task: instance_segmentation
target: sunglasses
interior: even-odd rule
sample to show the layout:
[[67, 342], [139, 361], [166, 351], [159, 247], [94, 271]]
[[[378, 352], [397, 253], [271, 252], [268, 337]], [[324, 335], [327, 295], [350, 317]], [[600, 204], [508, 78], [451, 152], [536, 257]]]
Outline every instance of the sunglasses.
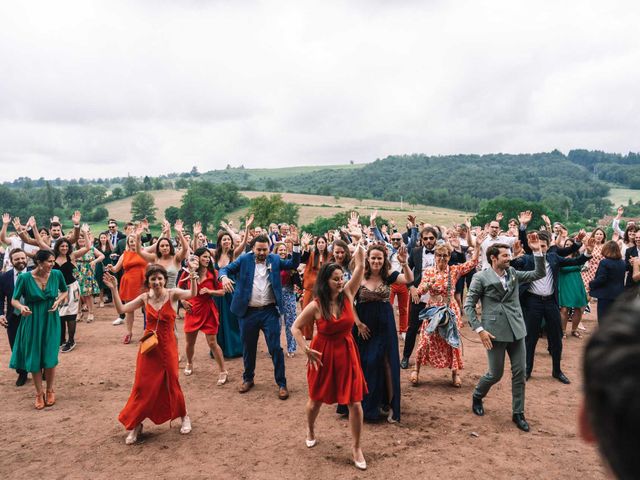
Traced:
[[392, 238], [391, 241], [396, 242], [398, 242], [402, 240], [401, 238]]
[[422, 237], [422, 240], [427, 241], [431, 240], [435, 240], [435, 237]]

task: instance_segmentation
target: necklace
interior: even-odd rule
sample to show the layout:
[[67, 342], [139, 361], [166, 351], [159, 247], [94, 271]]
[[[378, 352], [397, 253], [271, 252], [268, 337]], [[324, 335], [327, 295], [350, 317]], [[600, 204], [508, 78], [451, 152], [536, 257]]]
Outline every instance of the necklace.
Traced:
[[38, 275], [36, 275], [36, 271], [32, 272], [32, 276], [40, 288], [41, 290], [45, 290], [48, 282], [49, 274], [45, 275], [47, 276], [45, 277], [41, 275], [41, 271], [38, 271]]

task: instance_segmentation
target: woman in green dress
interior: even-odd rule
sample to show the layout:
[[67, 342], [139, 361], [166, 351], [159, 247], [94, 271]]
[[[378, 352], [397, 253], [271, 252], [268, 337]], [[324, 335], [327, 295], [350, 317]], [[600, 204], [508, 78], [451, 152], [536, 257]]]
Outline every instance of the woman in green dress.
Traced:
[[[54, 384], [55, 376], [55, 368], [58, 363], [61, 325], [58, 309], [67, 297], [67, 287], [62, 272], [52, 269], [55, 262], [55, 255], [49, 250], [39, 250], [34, 257], [35, 267], [33, 271], [20, 274], [17, 278], [12, 302], [12, 306], [21, 313], [22, 319], [18, 328], [10, 362], [10, 368], [18, 368], [31, 372], [36, 390], [35, 408], [40, 409], [55, 404]], [[46, 397], [42, 383], [42, 368], [46, 375]]]
[[[571, 312], [572, 330], [571, 334], [575, 337], [582, 338], [578, 328], [582, 318], [583, 310], [588, 304], [587, 296], [581, 273], [583, 266], [565, 266], [560, 268], [558, 279], [558, 297], [560, 308], [563, 337], [566, 338], [566, 328]], [[567, 248], [573, 246], [575, 240], [569, 237], [563, 245]], [[575, 257], [575, 254], [570, 255]]]

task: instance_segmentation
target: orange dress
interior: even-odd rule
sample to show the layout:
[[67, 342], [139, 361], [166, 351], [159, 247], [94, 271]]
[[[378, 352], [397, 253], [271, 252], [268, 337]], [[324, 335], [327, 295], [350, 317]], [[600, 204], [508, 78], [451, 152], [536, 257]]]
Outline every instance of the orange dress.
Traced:
[[[324, 262], [325, 258], [321, 256], [316, 267], [314, 267], [315, 255], [315, 251], [310, 253], [305, 268], [303, 275], [303, 287], [302, 310], [313, 300], [313, 291], [316, 281], [317, 275], [321, 267]], [[302, 329], [303, 336], [307, 339], [311, 339], [313, 335], [313, 326], [307, 326]]]
[[[214, 300], [210, 294], [201, 294], [199, 293], [202, 288], [207, 288], [211, 290], [216, 290], [221, 288], [219, 283], [212, 272], [207, 270], [206, 276], [201, 283], [198, 284], [198, 295], [190, 299], [191, 308], [191, 312], [186, 312], [184, 318], [184, 329], [185, 333], [197, 331], [201, 331], [206, 334], [217, 335], [219, 328], [219, 314]], [[189, 278], [186, 283], [188, 288], [191, 288], [191, 281]]]
[[[462, 264], [448, 266], [445, 271], [438, 271], [436, 267], [429, 267], [423, 274], [421, 283], [418, 289], [419, 294], [429, 293], [429, 300], [426, 307], [439, 306], [445, 305], [447, 293], [448, 272], [451, 272], [450, 298], [448, 306], [456, 314], [458, 329], [462, 329], [461, 313], [457, 302], [454, 297], [455, 286], [458, 279], [466, 275], [476, 267], [478, 262], [472, 260]], [[422, 365], [429, 364], [435, 368], [448, 368], [458, 370], [463, 369], [463, 362], [461, 348], [452, 348], [436, 331], [432, 333], [425, 332], [429, 323], [426, 319], [422, 325], [416, 353], [416, 362]]]
[[350, 301], [346, 297], [340, 318], [329, 319], [321, 318], [317, 321], [317, 334], [311, 342], [310, 348], [322, 353], [321, 360], [323, 364], [317, 371], [310, 365], [308, 366], [307, 377], [309, 389], [309, 395], [312, 400], [330, 404], [338, 403], [343, 405], [362, 401], [364, 394], [368, 392], [363, 372], [361, 367], [359, 353], [352, 334], [352, 330], [354, 323], [354, 312]]
[[176, 313], [168, 299], [158, 312], [148, 303], [146, 304], [147, 320], [147, 330], [156, 330], [159, 342], [157, 346], [152, 350], [144, 354], [138, 352], [134, 384], [129, 399], [119, 416], [119, 421], [130, 431], [147, 418], [156, 424], [160, 424], [186, 415], [186, 409], [184, 397], [179, 383], [177, 342], [174, 330]]
[[135, 252], [126, 250], [123, 254], [124, 257], [122, 266], [124, 271], [120, 282], [119, 293], [122, 300], [126, 302], [131, 301], [138, 297], [144, 290], [144, 284], [147, 262], [139, 255]]

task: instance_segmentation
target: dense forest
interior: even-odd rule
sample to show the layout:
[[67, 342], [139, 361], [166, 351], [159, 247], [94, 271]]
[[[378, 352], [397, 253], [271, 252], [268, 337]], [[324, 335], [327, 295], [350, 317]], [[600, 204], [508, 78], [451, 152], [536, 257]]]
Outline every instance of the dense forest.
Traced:
[[626, 155], [607, 153], [600, 151], [573, 150], [568, 154], [568, 159], [574, 163], [584, 167], [600, 180], [618, 184], [634, 189], [640, 189], [640, 154], [636, 153], [630, 153]]
[[293, 191], [398, 201], [402, 197], [407, 203], [417, 203], [473, 211], [479, 211], [482, 202], [499, 196], [542, 203], [551, 210], [562, 213], [566, 221], [572, 217], [591, 218], [599, 217], [610, 212], [613, 205], [606, 198], [609, 191], [608, 185], [598, 180], [585, 168], [572, 162], [558, 150], [548, 153], [513, 155], [504, 154], [437, 156], [415, 155], [393, 156], [368, 164], [357, 170], [339, 172], [326, 170], [318, 174], [304, 174], [287, 179], [287, 188]]

